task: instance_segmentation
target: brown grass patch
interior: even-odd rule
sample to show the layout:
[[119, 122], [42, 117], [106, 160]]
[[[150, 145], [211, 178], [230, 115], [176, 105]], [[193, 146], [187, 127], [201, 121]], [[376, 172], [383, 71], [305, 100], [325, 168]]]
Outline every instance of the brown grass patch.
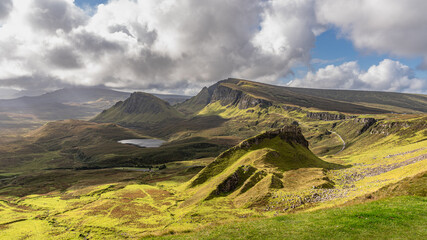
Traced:
[[91, 210], [87, 212], [87, 214], [92, 216], [97, 215], [106, 215], [108, 214], [108, 210], [115, 206], [116, 205], [112, 202], [106, 202], [102, 204], [94, 207], [90, 207], [89, 210]]
[[143, 192], [144, 191], [138, 189], [138, 190], [127, 191], [121, 194], [120, 197], [130, 199], [143, 198], [147, 196], [147, 194]]
[[173, 195], [169, 192], [164, 190], [154, 189], [146, 189], [148, 190], [144, 190], [153, 198], [153, 200], [157, 201], [165, 199], [172, 196]]
[[110, 216], [116, 218], [136, 219], [145, 216], [149, 215], [158, 214], [159, 213], [158, 209], [157, 209], [147, 204], [125, 203], [127, 204], [122, 204], [118, 206], [117, 206], [111, 211]]

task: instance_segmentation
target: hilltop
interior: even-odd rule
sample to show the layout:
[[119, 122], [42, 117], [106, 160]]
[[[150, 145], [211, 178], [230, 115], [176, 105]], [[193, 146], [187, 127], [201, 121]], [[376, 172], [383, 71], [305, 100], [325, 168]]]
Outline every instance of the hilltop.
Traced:
[[124, 101], [117, 102], [114, 106], [102, 112], [93, 119], [94, 122], [111, 122], [120, 123], [126, 125], [140, 124], [141, 125], [150, 125], [161, 122], [165, 120], [182, 119], [183, 115], [174, 108], [167, 102], [151, 94], [139, 92], [135, 92], [128, 98]]
[[[271, 189], [280, 189], [285, 187], [289, 187], [290, 182], [299, 182], [293, 187], [298, 188], [333, 188], [333, 183], [324, 174], [324, 170], [343, 168], [339, 165], [326, 162], [318, 158], [308, 149], [308, 143], [302, 134], [300, 126], [286, 126], [278, 130], [266, 132], [245, 140], [221, 154], [211, 163], [202, 170], [189, 184], [189, 188], [195, 190], [196, 194], [185, 203], [200, 200], [208, 200], [217, 197], [226, 196], [230, 195], [234, 199], [234, 203], [238, 206], [249, 206], [260, 204], [260, 201], [267, 201]], [[292, 171], [296, 176], [286, 175], [287, 171]]]

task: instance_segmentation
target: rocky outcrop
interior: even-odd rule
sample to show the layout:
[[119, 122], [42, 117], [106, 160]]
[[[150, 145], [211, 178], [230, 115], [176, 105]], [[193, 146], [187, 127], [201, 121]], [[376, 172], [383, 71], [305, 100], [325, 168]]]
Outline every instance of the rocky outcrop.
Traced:
[[276, 137], [280, 137], [281, 139], [290, 143], [294, 143], [299, 144], [303, 146], [308, 149], [308, 142], [303, 135], [300, 127], [295, 125], [289, 125], [291, 126], [286, 126], [280, 129], [272, 131], [269, 131], [248, 139], [220, 154], [218, 157], [219, 158], [227, 157], [237, 150], [242, 149], [250, 149], [253, 145], [257, 145], [266, 139], [272, 139]]
[[286, 105], [282, 105], [282, 108], [287, 111], [300, 111], [303, 110], [299, 107], [295, 107]]
[[274, 105], [272, 102], [264, 99], [258, 98], [238, 90], [233, 89], [223, 85], [219, 84], [214, 90], [211, 98], [211, 102], [220, 101], [221, 105], [225, 106], [228, 105], [232, 105], [236, 106], [240, 109], [245, 109], [256, 106], [267, 107]]
[[213, 191], [207, 199], [214, 198], [212, 197], [229, 194], [234, 191], [244, 184], [243, 183], [257, 170], [257, 169], [249, 165], [247, 166], [241, 166], [232, 174], [227, 178], [220, 184], [217, 186], [216, 190]]
[[357, 123], [362, 123], [363, 125], [364, 126], [360, 129], [359, 134], [361, 134], [365, 132], [367, 130], [378, 121], [374, 118], [357, 118], [353, 120]]
[[334, 114], [326, 112], [309, 112], [305, 115], [309, 118], [314, 119], [327, 121], [338, 120], [343, 120], [348, 119], [355, 118], [355, 116], [351, 116], [342, 114]]

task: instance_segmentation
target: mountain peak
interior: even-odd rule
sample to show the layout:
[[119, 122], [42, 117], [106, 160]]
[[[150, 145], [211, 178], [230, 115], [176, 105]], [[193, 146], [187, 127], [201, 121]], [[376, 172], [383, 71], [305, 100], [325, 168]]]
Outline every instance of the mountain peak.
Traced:
[[113, 107], [104, 111], [92, 120], [96, 122], [112, 122], [125, 124], [142, 124], [144, 125], [163, 121], [167, 119], [182, 118], [182, 114], [175, 109], [167, 102], [151, 94], [140, 92], [134, 92], [124, 101], [117, 102]]

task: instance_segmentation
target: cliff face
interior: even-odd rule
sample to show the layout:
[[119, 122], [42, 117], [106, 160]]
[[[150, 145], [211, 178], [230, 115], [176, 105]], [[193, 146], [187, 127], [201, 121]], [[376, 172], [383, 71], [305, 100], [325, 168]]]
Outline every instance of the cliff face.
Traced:
[[217, 157], [218, 159], [227, 157], [231, 155], [236, 151], [242, 149], [247, 150], [254, 146], [259, 144], [267, 139], [272, 139], [278, 136], [280, 138], [288, 143], [295, 143], [304, 146], [307, 150], [309, 145], [308, 142], [303, 135], [300, 126], [290, 125], [292, 126], [286, 126], [280, 129], [272, 131], [269, 131], [251, 138], [247, 139], [243, 141], [239, 144], [233, 147], [222, 153]]
[[236, 106], [240, 109], [245, 109], [259, 105], [262, 107], [267, 107], [272, 106], [272, 102], [264, 99], [254, 97], [243, 92], [239, 90], [235, 90], [226, 86], [219, 84], [213, 92], [210, 102], [220, 101], [221, 105], [225, 106], [226, 105], [232, 105]]
[[242, 142], [238, 145], [241, 149], [247, 149], [261, 142], [266, 139], [272, 139], [278, 136], [279, 137], [283, 140], [289, 143], [296, 143], [301, 145], [308, 149], [308, 142], [304, 137], [301, 128], [298, 126], [292, 125], [290, 126], [286, 126], [280, 129], [272, 131], [269, 131], [264, 133], [248, 139]]
[[370, 134], [377, 134], [386, 135], [386, 136], [390, 134], [396, 133], [401, 136], [407, 136], [414, 135], [414, 133], [418, 132], [418, 131], [427, 129], [427, 118], [423, 118], [413, 121], [380, 121], [376, 124], [370, 129]]
[[186, 101], [182, 103], [177, 105], [176, 108], [180, 111], [187, 114], [195, 113], [199, 111], [208, 104], [219, 101], [222, 106], [231, 105], [237, 107], [240, 109], [245, 109], [257, 106], [266, 107], [272, 106], [273, 102], [262, 98], [256, 97], [247, 93], [243, 91], [234, 89], [226, 85], [233, 81], [229, 79], [227, 80], [221, 81], [213, 85], [208, 88], [204, 87], [197, 95]]
[[359, 134], [361, 134], [367, 130], [378, 121], [374, 118], [357, 118], [353, 120], [357, 123], [362, 123], [363, 125], [362, 129], [360, 130]]
[[326, 112], [309, 112], [305, 115], [309, 118], [320, 120], [328, 121], [337, 120], [343, 120], [348, 119], [355, 118], [355, 116], [350, 116], [342, 114], [334, 114]]

